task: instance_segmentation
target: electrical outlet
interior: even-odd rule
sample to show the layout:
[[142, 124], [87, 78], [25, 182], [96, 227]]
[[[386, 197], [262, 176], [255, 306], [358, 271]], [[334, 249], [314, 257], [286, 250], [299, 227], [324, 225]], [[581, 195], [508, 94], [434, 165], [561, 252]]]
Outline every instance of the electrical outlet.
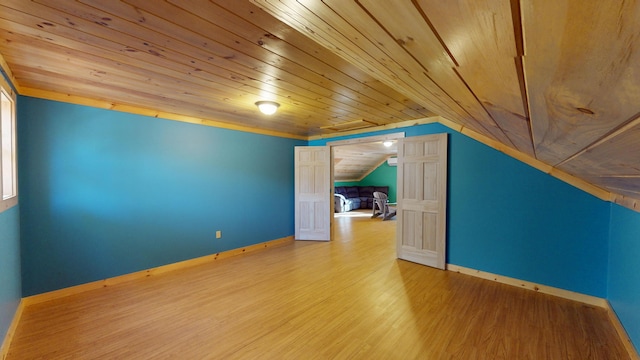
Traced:
[[217, 232], [216, 230], [216, 239], [220, 239], [222, 237], [221, 232], [219, 229]]

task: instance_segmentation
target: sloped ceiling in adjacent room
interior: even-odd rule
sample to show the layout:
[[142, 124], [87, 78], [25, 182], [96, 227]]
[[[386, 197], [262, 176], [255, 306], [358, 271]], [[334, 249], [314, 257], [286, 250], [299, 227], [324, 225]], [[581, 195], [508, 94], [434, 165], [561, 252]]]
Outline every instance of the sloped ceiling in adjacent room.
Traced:
[[334, 174], [334, 181], [360, 181], [389, 159], [397, 156], [397, 141], [390, 141], [390, 146], [385, 146], [382, 141], [378, 141], [337, 146], [333, 146]]
[[[0, 0], [0, 61], [21, 94], [87, 104], [205, 124], [257, 128], [269, 133], [306, 138], [403, 123], [432, 117], [462, 131], [472, 132], [510, 153], [540, 161], [553, 174], [575, 177], [612, 195], [611, 199], [634, 209], [640, 194], [640, 80], [640, 3], [569, 0], [497, 1], [379, 0], [110, 0]], [[257, 113], [255, 101], [274, 100], [281, 104], [278, 114], [269, 117]]]

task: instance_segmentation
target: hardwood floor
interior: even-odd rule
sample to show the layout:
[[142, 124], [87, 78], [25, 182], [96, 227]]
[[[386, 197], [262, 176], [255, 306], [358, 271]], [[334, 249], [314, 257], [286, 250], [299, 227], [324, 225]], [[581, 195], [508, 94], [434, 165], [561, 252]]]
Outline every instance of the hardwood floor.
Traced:
[[336, 240], [329, 243], [299, 242], [65, 297], [25, 307], [6, 360], [25, 359], [629, 359], [603, 309], [452, 272], [442, 271], [395, 259], [395, 221], [370, 220], [368, 211], [361, 217], [336, 217]]

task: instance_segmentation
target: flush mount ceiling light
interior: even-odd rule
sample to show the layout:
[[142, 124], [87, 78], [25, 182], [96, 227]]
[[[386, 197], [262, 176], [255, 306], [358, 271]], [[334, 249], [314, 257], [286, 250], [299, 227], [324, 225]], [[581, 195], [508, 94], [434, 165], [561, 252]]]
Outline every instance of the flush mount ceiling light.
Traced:
[[277, 110], [280, 105], [276, 102], [270, 101], [259, 101], [255, 103], [255, 104], [263, 114], [270, 115], [274, 114]]
[[386, 147], [391, 147], [393, 143], [393, 141], [389, 140], [387, 140], [383, 142], [383, 145]]

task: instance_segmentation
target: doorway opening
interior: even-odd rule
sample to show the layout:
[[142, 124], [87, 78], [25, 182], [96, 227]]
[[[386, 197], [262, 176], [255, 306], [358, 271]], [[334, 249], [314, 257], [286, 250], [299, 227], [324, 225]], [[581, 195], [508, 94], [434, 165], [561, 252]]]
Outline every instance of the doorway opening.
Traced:
[[[381, 166], [388, 167], [396, 165], [389, 158], [394, 159], [397, 155], [397, 140], [405, 137], [405, 132], [359, 138], [326, 143], [330, 147], [331, 159], [330, 179], [331, 189], [330, 193], [331, 199], [331, 224], [332, 238], [337, 235], [344, 239], [345, 234], [364, 228], [353, 224], [369, 221], [382, 222], [381, 218], [371, 218], [373, 214], [373, 201], [369, 192], [377, 187], [388, 187], [387, 193], [390, 202], [395, 202], [397, 185], [397, 175], [394, 170], [392, 181], [387, 180], [390, 175], [388, 170], [380, 169]], [[335, 198], [336, 190], [336, 183], [348, 187], [360, 187], [366, 189], [367, 193], [363, 197], [356, 200], [345, 208], [338, 208], [340, 200]], [[395, 228], [395, 217], [390, 221], [384, 221]], [[382, 142], [391, 142], [391, 146], [385, 147]]]

